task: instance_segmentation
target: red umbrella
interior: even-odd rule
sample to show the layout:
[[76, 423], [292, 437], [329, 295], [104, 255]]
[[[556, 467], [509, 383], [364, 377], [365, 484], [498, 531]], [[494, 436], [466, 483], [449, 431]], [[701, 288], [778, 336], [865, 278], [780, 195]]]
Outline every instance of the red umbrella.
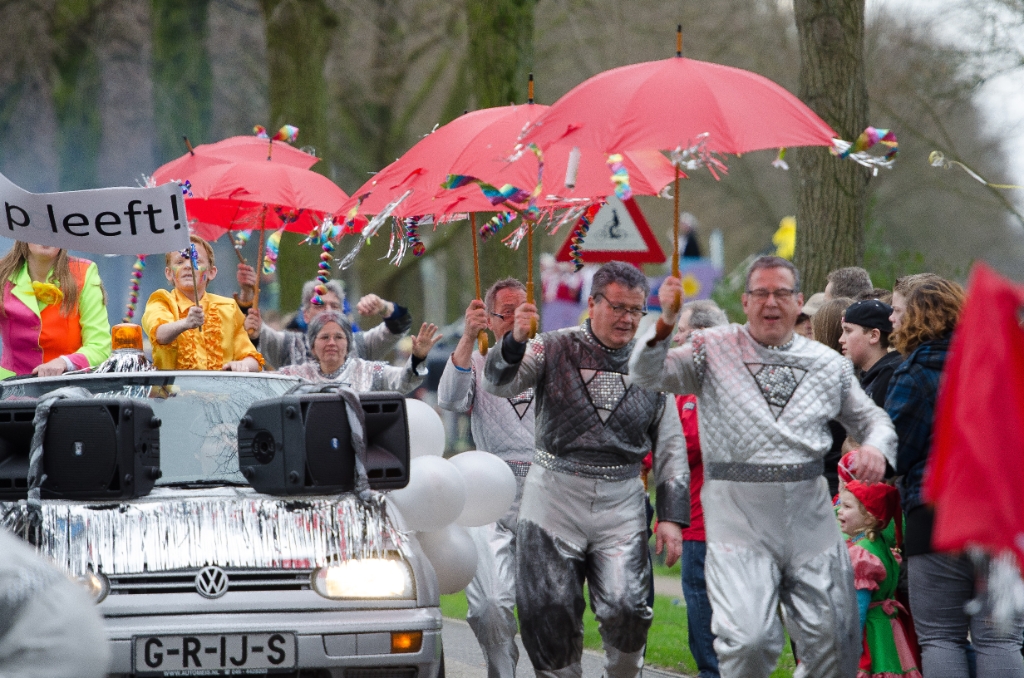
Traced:
[[[203, 237], [215, 239], [229, 230], [260, 229], [259, 253], [263, 257], [264, 231], [282, 228], [292, 232], [309, 233], [320, 226], [324, 220], [338, 213], [349, 197], [329, 179], [307, 169], [262, 160], [214, 165], [195, 173], [190, 180], [193, 197], [186, 197], [186, 209], [190, 218], [196, 220], [194, 231]], [[258, 303], [259, 287], [257, 279], [254, 307]], [[260, 143], [266, 149], [266, 141]]]
[[603, 72], [583, 82], [558, 100], [524, 136], [523, 143], [533, 142], [544, 148], [556, 143], [595, 149], [609, 154], [642, 149], [670, 150], [687, 146], [703, 134], [707, 134], [707, 147], [710, 152], [736, 154], [771, 148], [798, 146], [832, 146], [836, 133], [797, 97], [769, 79], [750, 71], [681, 57], [630, 65]]
[[308, 169], [319, 160], [316, 157], [280, 141], [276, 143], [253, 136], [236, 136], [211, 144], [203, 144], [189, 150], [186, 154], [161, 166], [153, 174], [153, 179], [158, 185], [175, 180], [192, 182], [192, 174], [212, 166], [239, 161], [267, 161], [268, 149], [273, 149], [270, 158], [270, 162]]
[[[497, 186], [510, 185], [528, 195], [537, 183], [537, 158], [526, 152], [517, 162], [509, 163], [507, 158], [521, 132], [547, 110], [547, 106], [529, 103], [525, 105], [498, 107], [469, 112], [428, 135], [354, 192], [346, 210], [358, 204], [360, 213], [376, 215], [409, 190], [411, 194], [390, 213], [402, 217], [493, 211], [502, 208], [473, 185], [442, 191], [441, 186], [450, 174], [469, 175]], [[562, 184], [566, 171], [568, 152], [567, 146], [565, 152], [545, 167], [541, 206], [557, 206], [565, 204], [558, 200], [546, 200], [548, 196], [574, 198], [604, 198], [611, 190], [605, 158], [593, 154], [582, 157], [574, 189], [566, 189]], [[636, 193], [650, 195], [657, 194], [672, 180], [674, 169], [664, 156], [648, 151], [627, 154], [625, 161]]]
[[[681, 27], [678, 28], [676, 57], [615, 68], [588, 79], [563, 96], [523, 135], [522, 144], [534, 143], [545, 149], [555, 144], [594, 149], [611, 155], [644, 149], [668, 151], [687, 149], [700, 140], [702, 153], [744, 153], [757, 150], [795, 146], [832, 146], [837, 133], [794, 95], [762, 75], [736, 68], [682, 57]], [[672, 273], [678, 276], [678, 183], [676, 180], [675, 233]]]
[[967, 297], [950, 349], [936, 406], [933, 445], [928, 462], [923, 490], [926, 500], [935, 504], [933, 546], [939, 550], [961, 551], [973, 544], [995, 553], [1015, 551], [1018, 563], [1024, 563], [1024, 508], [1019, 494], [1024, 479], [1024, 380], [1024, 330], [1020, 314], [1024, 304], [1024, 287], [1004, 279], [983, 264], [977, 264], [972, 274]]
[[[473, 238], [477, 296], [481, 296], [477, 251], [475, 213], [524, 208], [537, 184], [539, 160], [533, 153], [524, 153], [516, 162], [509, 162], [508, 156], [521, 132], [549, 108], [532, 102], [532, 78], [530, 104], [491, 108], [468, 113], [429, 134], [398, 159], [357, 190], [347, 206], [368, 214], [388, 213], [400, 217], [442, 216], [463, 213], [470, 213]], [[603, 200], [612, 190], [605, 158], [595, 153], [585, 154], [580, 160], [572, 189], [564, 187], [568, 158], [567, 151], [545, 166], [540, 196], [533, 204], [542, 209], [553, 209], [584, 201]], [[632, 176], [634, 192], [651, 195], [659, 193], [674, 177], [674, 168], [662, 154], [649, 150], [626, 154], [624, 162]], [[462, 175], [501, 187], [487, 195], [473, 184], [443, 191], [440, 187], [452, 175]], [[528, 238], [528, 288], [532, 288], [532, 238]]]

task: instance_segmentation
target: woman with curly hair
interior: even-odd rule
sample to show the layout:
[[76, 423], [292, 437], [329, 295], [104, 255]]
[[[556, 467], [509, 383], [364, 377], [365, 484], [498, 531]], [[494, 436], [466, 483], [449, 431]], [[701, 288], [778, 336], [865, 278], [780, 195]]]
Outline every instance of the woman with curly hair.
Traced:
[[989, 610], [970, 616], [964, 611], [965, 604], [974, 597], [976, 577], [973, 565], [967, 557], [931, 552], [933, 510], [921, 499], [921, 485], [932, 442], [933, 420], [941, 374], [947, 358], [951, 336], [957, 324], [965, 297], [963, 288], [957, 283], [940, 278], [924, 282], [910, 291], [900, 326], [891, 337], [893, 345], [906, 359], [893, 373], [885, 404], [898, 434], [897, 469], [906, 521], [904, 557], [908, 569], [910, 602], [922, 654], [922, 673], [929, 678], [963, 677], [968, 675], [968, 632], [977, 656], [977, 676], [1024, 677], [1024, 661], [1021, 656], [1022, 628], [1010, 635], [999, 634], [989, 619]]
[[10, 251], [0, 259], [0, 278], [3, 288], [0, 298], [0, 339], [4, 347], [0, 361], [0, 379], [29, 374], [52, 376], [97, 365], [107, 358], [111, 351], [109, 322], [107, 317], [105, 293], [95, 263], [70, 256], [65, 249], [16, 241]]

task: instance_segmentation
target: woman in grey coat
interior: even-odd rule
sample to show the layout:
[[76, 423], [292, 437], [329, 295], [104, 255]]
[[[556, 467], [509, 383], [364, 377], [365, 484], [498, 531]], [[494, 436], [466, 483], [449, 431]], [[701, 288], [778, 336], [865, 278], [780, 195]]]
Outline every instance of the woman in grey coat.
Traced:
[[427, 373], [425, 361], [428, 352], [441, 337], [435, 325], [424, 323], [419, 332], [413, 339], [412, 355], [403, 367], [396, 367], [380, 361], [371, 361], [360, 358], [348, 349], [354, 345], [353, 336], [350, 326], [342, 314], [336, 311], [324, 311], [310, 321], [307, 333], [307, 340], [313, 357], [312, 361], [297, 365], [289, 365], [278, 370], [282, 374], [297, 376], [312, 382], [339, 382], [358, 392], [385, 391], [410, 392], [420, 384]]

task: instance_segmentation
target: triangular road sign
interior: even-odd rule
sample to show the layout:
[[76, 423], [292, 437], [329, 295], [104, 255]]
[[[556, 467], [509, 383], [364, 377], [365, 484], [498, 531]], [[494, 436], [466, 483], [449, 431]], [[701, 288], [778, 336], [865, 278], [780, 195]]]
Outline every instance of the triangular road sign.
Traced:
[[[616, 260], [639, 265], [645, 263], [664, 263], [666, 257], [644, 216], [633, 198], [622, 201], [612, 194], [596, 216], [582, 244], [582, 254], [584, 263], [604, 263]], [[570, 249], [572, 234], [572, 230], [556, 255], [556, 261], [572, 261]]]

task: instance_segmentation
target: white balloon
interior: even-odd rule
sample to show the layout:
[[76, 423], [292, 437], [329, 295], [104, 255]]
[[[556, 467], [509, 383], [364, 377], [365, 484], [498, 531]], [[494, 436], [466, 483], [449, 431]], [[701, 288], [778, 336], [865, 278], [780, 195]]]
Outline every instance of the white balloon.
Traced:
[[438, 456], [423, 456], [411, 460], [409, 484], [405, 488], [389, 493], [389, 500], [401, 513], [408, 528], [413, 531], [426, 531], [439, 530], [451, 523], [460, 515], [465, 505], [466, 487], [462, 475], [450, 461]]
[[472, 450], [464, 452], [450, 458], [450, 462], [462, 473], [466, 488], [466, 501], [462, 512], [455, 521], [459, 525], [470, 527], [480, 526], [495, 522], [507, 512], [515, 498], [517, 489], [515, 475], [507, 464], [495, 455], [488, 452]]
[[478, 557], [475, 543], [466, 528], [452, 524], [442, 530], [418, 533], [417, 537], [425, 555], [435, 570], [441, 594], [451, 594], [463, 590], [472, 580], [475, 575]]
[[445, 430], [442, 420], [435, 410], [426, 403], [416, 399], [406, 398], [406, 405], [410, 444], [410, 457], [414, 458], [431, 455], [441, 457], [445, 449]]

